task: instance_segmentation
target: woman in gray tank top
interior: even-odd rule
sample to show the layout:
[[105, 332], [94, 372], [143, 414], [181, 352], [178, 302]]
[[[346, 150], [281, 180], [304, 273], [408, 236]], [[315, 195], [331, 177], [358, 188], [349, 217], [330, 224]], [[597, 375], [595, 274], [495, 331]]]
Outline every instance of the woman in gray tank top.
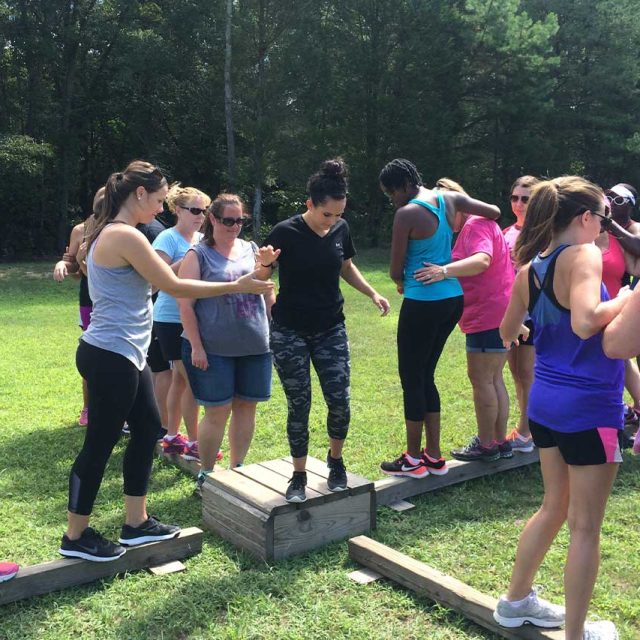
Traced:
[[[106, 183], [104, 204], [88, 242], [87, 262], [90, 294], [94, 304], [91, 325], [81, 338], [76, 357], [79, 372], [88, 383], [88, 424], [83, 448], [72, 466], [69, 483], [68, 527], [61, 544], [60, 553], [65, 556], [97, 561], [115, 560], [125, 552], [125, 547], [175, 537], [181, 528], [163, 524], [147, 513], [146, 496], [156, 438], [161, 425], [150, 374], [145, 358], [151, 335], [151, 285], [175, 297], [206, 298], [233, 293], [262, 294], [272, 290], [273, 283], [258, 281], [252, 272], [232, 281], [211, 283], [194, 280], [180, 280], [156, 253], [136, 225], [150, 223], [161, 210], [168, 190], [166, 180], [159, 170], [147, 162], [134, 161], [122, 172], [112, 174]], [[109, 458], [126, 420], [129, 424], [131, 436], [124, 455], [123, 470], [126, 514], [118, 544], [113, 543], [88, 526], [95, 499]]]
[[[231, 468], [243, 463], [254, 433], [257, 403], [270, 398], [272, 365], [269, 344], [269, 331], [265, 301], [262, 295], [237, 293], [199, 300], [184, 298], [179, 301], [183, 328], [183, 361], [195, 398], [206, 411], [199, 427], [199, 445], [201, 468], [196, 487], [199, 492], [207, 473], [213, 471], [217, 453], [223, 438], [227, 421], [231, 418], [229, 437]], [[218, 196], [208, 208], [203, 230], [204, 239], [185, 254], [179, 272], [181, 277], [212, 282], [229, 282], [256, 269], [257, 246], [238, 237], [245, 220], [242, 201], [237, 195], [225, 193]]]

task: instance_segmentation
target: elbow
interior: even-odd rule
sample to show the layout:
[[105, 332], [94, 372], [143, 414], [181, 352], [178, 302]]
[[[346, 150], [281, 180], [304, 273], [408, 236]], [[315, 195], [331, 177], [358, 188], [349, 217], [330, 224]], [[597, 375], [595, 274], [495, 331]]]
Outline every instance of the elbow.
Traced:
[[587, 340], [596, 334], [600, 331], [601, 327], [597, 326], [590, 322], [584, 320], [579, 322], [572, 322], [572, 330], [579, 338], [583, 340]]
[[399, 283], [403, 282], [403, 272], [399, 270], [391, 268], [389, 272], [390, 279], [391, 278], [394, 282]]
[[637, 356], [640, 351], [640, 345], [635, 345], [621, 340], [618, 335], [617, 335], [610, 330], [605, 330], [602, 343], [604, 352], [607, 357], [613, 359], [629, 359]]
[[493, 214], [490, 219], [497, 220], [500, 218], [501, 214], [499, 207], [495, 205], [491, 205], [491, 208], [493, 212]]

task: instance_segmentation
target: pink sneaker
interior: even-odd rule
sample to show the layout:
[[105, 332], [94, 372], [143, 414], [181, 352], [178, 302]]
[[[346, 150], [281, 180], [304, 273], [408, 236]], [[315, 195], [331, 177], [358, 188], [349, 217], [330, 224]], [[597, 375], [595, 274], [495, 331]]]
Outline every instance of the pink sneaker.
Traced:
[[5, 582], [13, 578], [18, 573], [19, 569], [19, 565], [15, 563], [11, 562], [0, 562], [0, 583]]
[[162, 441], [163, 453], [169, 455], [181, 455], [184, 453], [187, 442], [186, 438], [181, 434], [177, 434], [173, 439], [168, 436], [164, 436]]
[[86, 427], [88, 424], [88, 408], [86, 407], [81, 410], [78, 420], [79, 427], [80, 426]]
[[632, 450], [635, 455], [640, 455], [640, 429], [638, 429], [635, 436]]
[[185, 444], [184, 451], [182, 455], [185, 460], [190, 460], [200, 462], [200, 459], [198, 446], [198, 442], [196, 440], [190, 444]]

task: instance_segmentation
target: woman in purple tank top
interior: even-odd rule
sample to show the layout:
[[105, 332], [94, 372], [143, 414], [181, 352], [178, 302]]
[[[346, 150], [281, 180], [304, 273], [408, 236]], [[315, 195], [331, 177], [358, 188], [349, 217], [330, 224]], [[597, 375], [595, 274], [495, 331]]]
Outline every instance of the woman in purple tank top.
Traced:
[[[599, 565], [599, 537], [607, 500], [621, 460], [618, 435], [622, 429], [624, 362], [607, 358], [602, 347], [602, 330], [622, 311], [628, 299], [628, 291], [611, 301], [602, 285], [602, 260], [600, 251], [593, 243], [602, 226], [607, 226], [609, 215], [601, 188], [581, 178], [569, 176], [539, 183], [533, 188], [526, 219], [516, 246], [517, 260], [521, 265], [500, 331], [505, 346], [517, 345], [520, 326], [528, 310], [533, 320], [536, 360], [534, 381], [529, 401], [528, 414], [533, 439], [539, 450], [545, 492], [541, 508], [531, 517], [521, 535], [509, 589], [499, 602], [493, 616], [500, 625], [517, 628], [526, 622], [547, 627], [565, 625], [565, 637], [570, 640], [619, 637], [612, 622], [584, 623]], [[566, 611], [537, 597], [531, 583], [546, 553], [564, 522], [568, 522], [570, 541], [564, 575]]]

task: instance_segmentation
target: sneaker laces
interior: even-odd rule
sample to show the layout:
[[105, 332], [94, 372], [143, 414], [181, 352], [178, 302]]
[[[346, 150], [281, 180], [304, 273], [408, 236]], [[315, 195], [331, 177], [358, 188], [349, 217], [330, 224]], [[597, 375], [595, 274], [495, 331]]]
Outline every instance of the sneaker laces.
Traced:
[[288, 483], [290, 484], [292, 489], [303, 489], [306, 485], [306, 472], [294, 472], [292, 477], [289, 479]]

